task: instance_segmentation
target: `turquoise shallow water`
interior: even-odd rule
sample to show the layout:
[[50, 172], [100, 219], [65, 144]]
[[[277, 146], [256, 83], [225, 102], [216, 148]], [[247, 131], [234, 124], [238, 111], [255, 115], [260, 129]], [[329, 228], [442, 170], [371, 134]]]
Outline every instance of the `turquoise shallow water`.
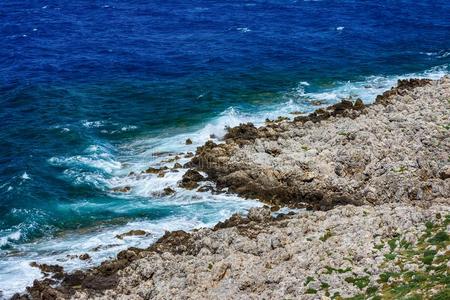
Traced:
[[[40, 273], [28, 265], [33, 260], [62, 264], [69, 269], [95, 264], [129, 245], [146, 246], [167, 230], [192, 228], [211, 225], [237, 211], [242, 211], [259, 204], [232, 196], [182, 191], [175, 187], [183, 172], [173, 173], [163, 178], [126, 176], [131, 172], [139, 172], [151, 166], [159, 166], [179, 152], [193, 151], [213, 134], [221, 138], [225, 127], [248, 121], [256, 123], [295, 111], [309, 112], [315, 108], [310, 101], [320, 99], [326, 105], [348, 96], [360, 97], [368, 103], [379, 93], [393, 85], [398, 78], [417, 76], [437, 78], [448, 73], [447, 67], [450, 62], [450, 7], [447, 1], [416, 3], [412, 1], [255, 1], [177, 1], [173, 2], [123, 1], [92, 2], [70, 1], [25, 4], [11, 0], [0, 3], [0, 36], [5, 46], [0, 49], [0, 287], [5, 297], [31, 283]], [[116, 239], [116, 235], [131, 229], [144, 229], [152, 234], [147, 238]], [[156, 196], [167, 185], [178, 190], [174, 197]], [[66, 256], [90, 252], [93, 261], [84, 262]], [[112, 193], [112, 188], [132, 186], [129, 194]], [[185, 138], [193, 139], [194, 145], [184, 145]]]

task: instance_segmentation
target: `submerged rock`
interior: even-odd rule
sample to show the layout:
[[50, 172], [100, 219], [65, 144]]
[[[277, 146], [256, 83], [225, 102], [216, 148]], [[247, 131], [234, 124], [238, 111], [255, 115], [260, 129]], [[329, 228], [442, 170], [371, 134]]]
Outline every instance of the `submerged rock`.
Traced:
[[142, 236], [147, 235], [147, 232], [143, 230], [131, 230], [129, 231], [115, 236], [117, 237], [115, 238], [122, 239], [127, 236]]
[[150, 167], [144, 171], [144, 173], [151, 174], [161, 174], [159, 173], [163, 172], [169, 168], [166, 166], [159, 168]]
[[215, 190], [213, 186], [209, 185], [204, 185], [206, 186], [202, 186], [197, 189], [197, 192], [214, 192]]
[[91, 258], [89, 254], [87, 253], [83, 253], [85, 254], [81, 254], [79, 257], [80, 260], [87, 260]]
[[175, 190], [171, 189], [173, 188], [167, 187], [163, 190], [164, 195], [168, 196], [169, 195], [175, 194]]
[[131, 187], [127, 186], [123, 187], [114, 188], [113, 191], [116, 192], [127, 193], [131, 191]]

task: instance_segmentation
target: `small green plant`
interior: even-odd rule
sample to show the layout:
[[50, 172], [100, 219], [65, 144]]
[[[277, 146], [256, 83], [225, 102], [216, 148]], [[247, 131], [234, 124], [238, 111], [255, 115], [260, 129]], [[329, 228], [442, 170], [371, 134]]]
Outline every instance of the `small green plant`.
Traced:
[[397, 246], [397, 239], [395, 238], [390, 240], [389, 239], [388, 244], [390, 248], [391, 252], [394, 251]]
[[324, 242], [328, 239], [333, 235], [331, 231], [330, 230], [326, 230], [326, 232], [323, 236], [319, 238], [322, 242]]
[[373, 247], [377, 250], [381, 250], [384, 246], [384, 244], [382, 243], [381, 244], [377, 244]]
[[395, 168], [394, 167], [393, 172], [398, 173], [403, 173], [409, 169], [405, 166], [400, 166], [399, 168]]
[[328, 289], [330, 286], [328, 283], [322, 282], [321, 283], [321, 289]]
[[366, 287], [370, 282], [369, 276], [365, 276], [361, 277], [348, 277], [344, 280], [350, 283], [351, 283], [360, 289], [362, 289]]
[[308, 288], [306, 291], [306, 294], [317, 294], [317, 290], [312, 288]]
[[306, 286], [311, 282], [315, 280], [312, 276], [307, 276], [306, 280], [304, 284], [304, 286]]
[[445, 130], [450, 130], [450, 122], [449, 124], [443, 125], [442, 124], [442, 128], [447, 129]]
[[387, 283], [391, 277], [396, 277], [397, 275], [396, 273], [392, 272], [384, 272], [386, 273], [382, 273], [379, 275], [379, 279], [378, 282], [381, 283]]
[[405, 240], [405, 239], [401, 239], [403, 240], [400, 240], [399, 247], [400, 247], [404, 249], [409, 249], [412, 245], [412, 243]]
[[327, 271], [326, 270], [325, 274], [333, 274], [331, 273], [336, 272], [340, 274], [346, 273], [351, 271], [351, 268], [349, 267], [345, 269], [341, 269], [337, 268], [338, 269], [328, 266], [325, 267]]
[[431, 265], [437, 252], [434, 250], [425, 250], [425, 251], [423, 255], [422, 261], [424, 264]]
[[429, 239], [428, 242], [433, 245], [442, 244], [449, 241], [449, 236], [447, 232], [443, 231], [439, 231], [436, 235]]
[[397, 255], [396, 254], [391, 252], [392, 253], [385, 254], [384, 257], [388, 260], [393, 260], [395, 259]]

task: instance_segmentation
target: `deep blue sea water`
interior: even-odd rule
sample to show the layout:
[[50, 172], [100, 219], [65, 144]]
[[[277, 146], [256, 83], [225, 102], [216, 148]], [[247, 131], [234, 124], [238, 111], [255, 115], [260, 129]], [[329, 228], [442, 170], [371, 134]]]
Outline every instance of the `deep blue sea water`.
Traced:
[[[379, 93], [393, 85], [398, 78], [416, 76], [437, 78], [446, 74], [450, 58], [450, 1], [181, 1], [29, 1], [5, 0], [0, 2], [0, 196], [0, 289], [6, 297], [30, 284], [40, 273], [28, 265], [32, 261], [59, 263], [70, 269], [92, 265], [130, 245], [145, 246], [167, 230], [192, 228], [211, 225], [237, 211], [244, 211], [258, 203], [231, 196], [183, 191], [175, 187], [182, 173], [172, 173], [163, 178], [152, 176], [127, 176], [131, 172], [140, 172], [150, 166], [159, 166], [179, 152], [193, 151], [213, 134], [220, 138], [226, 125], [235, 125], [245, 121], [261, 122], [267, 117], [286, 115], [293, 111], [313, 111], [312, 100], [318, 99], [328, 104], [349, 96], [361, 97], [368, 103]], [[117, 239], [115, 235], [131, 229], [145, 229], [151, 234], [150, 238]], [[157, 194], [168, 185], [178, 190], [176, 196], [164, 197]], [[67, 256], [86, 252], [91, 253], [92, 261], [84, 262]], [[113, 193], [112, 189], [126, 186], [133, 188], [129, 194]], [[195, 142], [186, 146], [184, 140], [189, 137]]]

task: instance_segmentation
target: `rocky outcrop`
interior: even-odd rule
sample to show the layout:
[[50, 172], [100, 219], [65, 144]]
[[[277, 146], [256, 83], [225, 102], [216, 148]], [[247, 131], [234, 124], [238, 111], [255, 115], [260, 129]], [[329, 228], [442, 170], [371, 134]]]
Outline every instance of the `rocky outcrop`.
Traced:
[[198, 171], [190, 169], [184, 174], [180, 183], [179, 186], [184, 188], [187, 189], [193, 189], [199, 187], [198, 182], [204, 180], [204, 178]]
[[146, 231], [137, 229], [139, 230], [131, 230], [127, 232], [117, 235], [116, 234], [116, 238], [121, 239], [125, 238], [123, 237], [134, 236], [144, 236], [148, 234]]
[[218, 189], [226, 189], [247, 198], [256, 198], [270, 204], [319, 209], [329, 209], [337, 205], [350, 204], [356, 205], [395, 202], [426, 204], [433, 200], [447, 202], [450, 197], [450, 182], [447, 175], [449, 166], [448, 155], [450, 148], [449, 128], [450, 102], [450, 78], [434, 81], [423, 79], [400, 80], [397, 86], [377, 97], [374, 105], [365, 106], [359, 98], [354, 102], [347, 100], [324, 109], [320, 109], [307, 116], [299, 116], [290, 121], [271, 122], [266, 126], [257, 128], [252, 124], [243, 124], [229, 130], [224, 143], [216, 144], [210, 141], [198, 149], [190, 165], [208, 174], [209, 178], [217, 183]]

